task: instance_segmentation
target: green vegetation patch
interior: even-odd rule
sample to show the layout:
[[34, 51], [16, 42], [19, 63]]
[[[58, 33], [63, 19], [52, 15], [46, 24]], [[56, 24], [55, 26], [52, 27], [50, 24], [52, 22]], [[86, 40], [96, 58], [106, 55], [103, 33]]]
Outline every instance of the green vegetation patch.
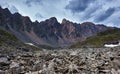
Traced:
[[84, 41], [83, 42], [79, 42], [71, 46], [70, 48], [74, 48], [87, 47], [103, 47], [104, 44], [107, 43], [114, 41], [116, 41], [120, 40], [120, 29], [116, 28], [118, 29], [107, 30], [103, 32], [98, 33], [96, 36], [93, 36], [88, 38]]

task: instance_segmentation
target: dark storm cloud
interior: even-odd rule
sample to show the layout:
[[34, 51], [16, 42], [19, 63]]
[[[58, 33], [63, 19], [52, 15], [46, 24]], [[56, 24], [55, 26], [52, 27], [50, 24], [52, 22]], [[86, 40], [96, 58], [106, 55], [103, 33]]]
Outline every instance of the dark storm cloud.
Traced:
[[34, 4], [42, 4], [42, 0], [25, 0], [25, 4], [29, 7], [33, 6], [31, 5]]
[[97, 11], [102, 8], [98, 5], [98, 6], [93, 5], [93, 6], [90, 7], [86, 9], [86, 10], [82, 16], [81, 20], [82, 18], [82, 20], [86, 20], [92, 17], [92, 14], [95, 14], [93, 13]]
[[68, 9], [72, 11], [73, 13], [76, 12], [84, 11], [89, 5], [90, 3], [94, 1], [95, 0], [73, 0], [69, 2], [69, 4], [64, 8], [67, 9]]
[[96, 22], [100, 22], [105, 20], [109, 17], [115, 12], [115, 8], [110, 8], [108, 9], [102, 14], [96, 18], [95, 19]]
[[109, 26], [111, 25], [115, 26], [119, 26], [118, 23], [120, 23], [120, 5], [120, 0], [0, 0], [0, 6], [2, 6], [2, 8], [7, 8], [14, 13], [19, 11], [22, 15], [29, 16], [32, 20], [33, 21], [37, 20], [40, 21], [47, 19], [53, 16], [55, 16], [58, 20], [60, 23], [62, 19], [65, 18], [72, 21], [77, 22], [79, 23], [88, 21], [96, 23], [100, 23], [105, 24]]

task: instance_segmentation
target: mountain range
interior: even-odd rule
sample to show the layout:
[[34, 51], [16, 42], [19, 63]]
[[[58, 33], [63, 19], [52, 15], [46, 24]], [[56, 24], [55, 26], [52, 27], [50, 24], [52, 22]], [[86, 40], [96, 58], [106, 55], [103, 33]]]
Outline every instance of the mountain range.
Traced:
[[67, 47], [77, 42], [80, 42], [86, 40], [86, 38], [93, 36], [102, 31], [109, 30], [107, 29], [112, 29], [115, 27], [108, 27], [102, 24], [95, 24], [91, 22], [78, 23], [74, 23], [64, 18], [61, 23], [58, 22], [56, 18], [57, 17], [52, 17], [44, 21], [38, 22], [39, 21], [32, 22], [30, 18], [27, 16], [22, 16], [21, 14], [17, 13], [11, 14], [11, 13], [8, 8], [3, 9], [3, 8], [0, 7], [0, 28], [12, 33], [13, 34], [19, 39], [22, 41], [26, 43], [32, 43], [39, 46], [40, 45], [44, 45], [54, 47]]

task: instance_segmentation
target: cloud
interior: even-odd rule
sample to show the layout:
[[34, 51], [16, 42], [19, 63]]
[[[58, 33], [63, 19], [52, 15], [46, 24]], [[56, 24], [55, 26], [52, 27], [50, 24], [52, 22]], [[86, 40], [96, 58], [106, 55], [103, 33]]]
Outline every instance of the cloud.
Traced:
[[114, 26], [112, 25], [119, 26], [120, 20], [120, 15], [119, 17], [120, 11], [120, 0], [51, 0], [53, 1], [49, 0], [0, 0], [0, 4], [2, 7], [3, 8], [9, 8], [9, 10], [13, 13], [18, 12], [24, 16], [28, 16], [33, 20], [31, 21], [39, 20], [37, 21], [42, 21], [49, 18], [54, 16], [55, 17], [57, 18], [60, 23], [64, 17], [65, 18], [71, 21], [79, 23], [88, 21], [91, 22], [101, 24], [109, 25]]
[[0, 2], [0, 6], [3, 8], [8, 8], [9, 6], [10, 5], [6, 2]]
[[105, 20], [111, 16], [115, 11], [115, 8], [111, 8], [107, 9], [104, 13], [103, 11], [103, 14], [101, 14], [95, 18], [96, 23], [97, 22], [100, 22]]
[[95, 17], [93, 16], [97, 14], [94, 14], [102, 8], [101, 6], [103, 6], [98, 4], [97, 3], [97, 2], [94, 4], [89, 5], [89, 7], [87, 7], [85, 11], [79, 16], [81, 16], [81, 20], [87, 20], [93, 17]]
[[35, 16], [35, 17], [39, 19], [40, 18], [44, 18], [40, 13], [36, 13]]
[[11, 13], [15, 13], [19, 11], [18, 10], [15, 6], [10, 6], [10, 9]]
[[69, 0], [69, 4], [64, 8], [70, 10], [74, 13], [77, 12], [79, 12], [84, 11], [89, 5], [90, 3], [94, 1], [95, 0], [71, 0], [70, 2]]
[[8, 3], [4, 1], [2, 2], [0, 2], [0, 6], [3, 8], [8, 8], [11, 12], [12, 13], [18, 12], [18, 10], [15, 6]]
[[33, 6], [31, 5], [34, 4], [42, 4], [42, 0], [25, 0], [25, 4], [29, 7]]
[[120, 28], [120, 17], [119, 19], [120, 16], [117, 16], [120, 14], [120, 10], [119, 12], [117, 11], [115, 11], [114, 14], [113, 14], [107, 19], [103, 22], [101, 22], [109, 26], [110, 24], [108, 23], [114, 24], [112, 25]]

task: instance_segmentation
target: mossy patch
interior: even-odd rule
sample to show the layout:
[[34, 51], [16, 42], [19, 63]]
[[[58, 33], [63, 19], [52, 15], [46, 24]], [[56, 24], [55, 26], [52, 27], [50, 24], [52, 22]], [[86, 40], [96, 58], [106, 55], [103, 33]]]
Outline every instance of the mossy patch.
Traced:
[[70, 48], [74, 48], [87, 47], [103, 47], [104, 43], [108, 43], [113, 41], [117, 41], [120, 40], [120, 29], [113, 29], [111, 30], [107, 30], [103, 32], [98, 33], [96, 36], [93, 36], [88, 38], [84, 41], [83, 42], [79, 42], [71, 46]]

